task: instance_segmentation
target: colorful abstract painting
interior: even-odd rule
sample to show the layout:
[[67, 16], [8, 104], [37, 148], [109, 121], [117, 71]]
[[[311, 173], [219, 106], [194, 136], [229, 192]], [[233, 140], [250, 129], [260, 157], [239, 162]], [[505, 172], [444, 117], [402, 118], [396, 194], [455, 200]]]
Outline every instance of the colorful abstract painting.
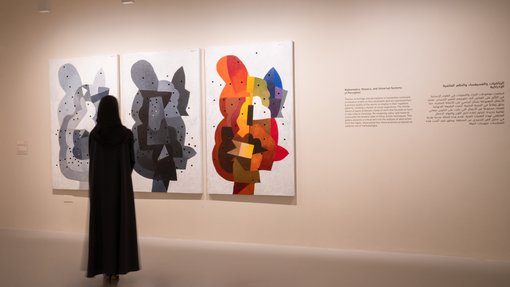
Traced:
[[295, 181], [293, 97], [293, 50], [292, 41], [270, 44], [206, 49], [205, 57], [207, 130], [207, 189], [210, 194], [279, 195], [292, 197], [295, 193]]
[[89, 162], [88, 151], [88, 135], [95, 125], [97, 107], [101, 98], [107, 95], [118, 96], [118, 57], [114, 55], [61, 60], [50, 60], [50, 75], [52, 143], [52, 176], [54, 189], [88, 189], [88, 166]]
[[136, 162], [133, 175], [133, 183], [135, 191], [187, 193], [203, 193], [202, 178], [201, 124], [200, 67], [200, 53], [198, 49], [173, 52], [134, 54], [127, 54], [122, 56], [122, 98], [121, 102], [123, 122], [128, 127], [132, 129], [135, 140], [134, 146]]

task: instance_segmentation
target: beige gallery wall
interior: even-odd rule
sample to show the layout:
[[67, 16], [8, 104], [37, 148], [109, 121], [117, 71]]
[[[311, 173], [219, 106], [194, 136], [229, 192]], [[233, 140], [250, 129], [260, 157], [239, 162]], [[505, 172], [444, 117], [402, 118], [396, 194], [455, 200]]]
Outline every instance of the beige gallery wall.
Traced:
[[[510, 81], [510, 5], [505, 1], [244, 1], [185, 1], [139, 0], [133, 5], [122, 5], [116, 0], [51, 0], [49, 14], [37, 14], [38, 1], [3, 0], [1, 4], [0, 85], [1, 89], [0, 194], [0, 227], [85, 233], [88, 203], [85, 192], [53, 191], [51, 186], [50, 115], [48, 60], [110, 54], [159, 51], [293, 40], [295, 73], [296, 198], [162, 195], [137, 194], [136, 204], [139, 235], [187, 239], [248, 242], [353, 249], [407, 252], [510, 260], [510, 126], [508, 96], [506, 103], [506, 123], [502, 125], [474, 126], [451, 124], [433, 125], [424, 123], [427, 96], [441, 91], [441, 83], [468, 81]], [[411, 125], [386, 125], [375, 128], [346, 128], [344, 124], [344, 89], [352, 87], [402, 85], [404, 94], [411, 96], [415, 115]], [[27, 141], [28, 155], [16, 155], [17, 141]]]

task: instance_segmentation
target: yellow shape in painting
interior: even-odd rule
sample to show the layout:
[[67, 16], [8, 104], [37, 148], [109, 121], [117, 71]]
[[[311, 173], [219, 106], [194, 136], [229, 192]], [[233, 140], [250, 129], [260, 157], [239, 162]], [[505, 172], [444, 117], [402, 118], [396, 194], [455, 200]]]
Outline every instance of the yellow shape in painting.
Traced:
[[248, 107], [253, 104], [252, 103], [252, 98], [251, 96], [247, 96], [244, 103], [242, 105], [240, 109], [240, 112], [236, 121], [238, 125], [239, 131], [238, 129], [237, 134], [241, 137], [245, 137], [249, 132], [248, 119]]
[[245, 158], [251, 158], [253, 154], [254, 146], [254, 145], [234, 140], [233, 142], [235, 146], [236, 147], [232, 150], [227, 153], [229, 154]]
[[248, 77], [247, 79], [247, 83], [246, 90], [251, 94], [253, 93], [255, 78], [253, 77]]

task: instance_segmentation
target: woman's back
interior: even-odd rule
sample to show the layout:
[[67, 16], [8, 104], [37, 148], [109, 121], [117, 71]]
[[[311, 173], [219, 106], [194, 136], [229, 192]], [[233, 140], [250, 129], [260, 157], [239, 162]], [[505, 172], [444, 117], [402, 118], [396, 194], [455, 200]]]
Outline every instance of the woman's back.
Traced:
[[89, 251], [87, 277], [92, 277], [98, 274], [114, 275], [139, 270], [138, 252], [135, 209], [131, 175], [134, 164], [133, 143], [133, 133], [121, 124], [118, 112], [118, 105], [116, 99], [110, 95], [102, 99], [99, 107], [97, 125], [92, 131], [89, 138], [89, 156], [90, 160], [89, 173], [90, 208], [89, 233]]

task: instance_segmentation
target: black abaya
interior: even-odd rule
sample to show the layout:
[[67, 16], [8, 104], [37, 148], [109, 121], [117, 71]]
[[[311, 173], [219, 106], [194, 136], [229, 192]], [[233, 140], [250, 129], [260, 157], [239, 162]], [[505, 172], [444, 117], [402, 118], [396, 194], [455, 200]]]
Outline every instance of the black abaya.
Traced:
[[92, 131], [89, 138], [89, 154], [90, 158], [89, 175], [90, 205], [89, 236], [89, 244], [87, 277], [92, 277], [98, 274], [125, 274], [131, 271], [139, 271], [137, 236], [133, 189], [131, 175], [134, 166], [133, 133], [119, 123], [114, 125], [99, 125], [100, 120], [98, 115], [98, 124]]

